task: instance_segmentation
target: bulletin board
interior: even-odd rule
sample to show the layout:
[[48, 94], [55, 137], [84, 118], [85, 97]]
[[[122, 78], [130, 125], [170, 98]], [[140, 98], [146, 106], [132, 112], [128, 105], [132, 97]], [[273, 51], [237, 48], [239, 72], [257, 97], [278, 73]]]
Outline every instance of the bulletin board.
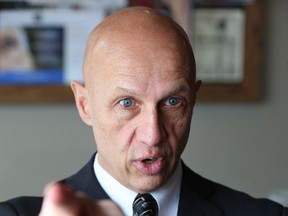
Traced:
[[[70, 102], [74, 100], [69, 84], [73, 80], [81, 81], [81, 67], [86, 41], [89, 33], [97, 23], [104, 19], [106, 14], [102, 11], [88, 13], [84, 11], [75, 13], [68, 10], [62, 11], [40, 10], [17, 11], [17, 16], [13, 12], [5, 13], [1, 12], [0, 22], [4, 21], [3, 16], [8, 16], [9, 23], [4, 24], [11, 27], [5, 30], [9, 36], [3, 36], [3, 23], [1, 23], [0, 36], [0, 47], [6, 49], [15, 46], [23, 57], [21, 69], [17, 73], [17, 68], [9, 69], [9, 60], [0, 59], [0, 103], [39, 103]], [[191, 40], [195, 54], [198, 73], [205, 72], [199, 77], [203, 82], [197, 96], [197, 101], [227, 101], [231, 102], [242, 101], [255, 101], [260, 98], [261, 60], [262, 1], [258, 0], [243, 6], [230, 8], [216, 7], [208, 7], [194, 8], [193, 17], [200, 24], [186, 22], [184, 29], [191, 28], [192, 36]], [[22, 21], [16, 25], [10, 17], [18, 17], [20, 12]], [[205, 31], [214, 25], [218, 27], [216, 32]], [[209, 63], [205, 64], [207, 54], [213, 60]], [[214, 71], [213, 64], [217, 63], [219, 74]], [[33, 46], [27, 54], [27, 43]], [[42, 40], [48, 41], [48, 46], [43, 46]], [[231, 29], [226, 26], [238, 26], [238, 29]], [[216, 24], [210, 20], [219, 20]], [[66, 18], [60, 17], [64, 13]], [[3, 37], [7, 38], [3, 44]], [[214, 37], [205, 37], [212, 34]], [[210, 48], [205, 45], [211, 44]], [[54, 46], [56, 43], [61, 46]], [[235, 33], [234, 37], [231, 32]]]

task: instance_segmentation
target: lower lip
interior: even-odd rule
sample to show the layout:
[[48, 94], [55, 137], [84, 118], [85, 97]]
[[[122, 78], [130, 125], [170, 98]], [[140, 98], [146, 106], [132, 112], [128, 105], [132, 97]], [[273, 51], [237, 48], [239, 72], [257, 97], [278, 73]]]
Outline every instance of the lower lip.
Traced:
[[152, 163], [148, 164], [143, 162], [144, 161], [138, 161], [134, 162], [134, 164], [139, 171], [144, 174], [149, 175], [153, 175], [161, 172], [165, 164], [165, 160], [162, 158], [160, 158], [158, 159]]

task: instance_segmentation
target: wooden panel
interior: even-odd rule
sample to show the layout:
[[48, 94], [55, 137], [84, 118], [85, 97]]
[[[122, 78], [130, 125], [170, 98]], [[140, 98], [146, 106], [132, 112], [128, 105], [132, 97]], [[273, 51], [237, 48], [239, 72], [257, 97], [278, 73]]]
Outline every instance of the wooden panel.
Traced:
[[0, 86], [0, 102], [3, 103], [41, 103], [62, 102], [71, 102], [74, 100], [72, 90], [67, 86], [50, 86], [46, 85], [48, 86]]

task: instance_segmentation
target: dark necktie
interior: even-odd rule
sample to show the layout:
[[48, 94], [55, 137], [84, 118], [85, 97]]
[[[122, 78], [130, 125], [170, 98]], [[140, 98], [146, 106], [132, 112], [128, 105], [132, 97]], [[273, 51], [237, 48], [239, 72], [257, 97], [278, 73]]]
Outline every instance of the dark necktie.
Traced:
[[143, 193], [145, 194], [138, 194], [134, 200], [133, 205], [133, 216], [158, 216], [158, 206], [156, 201], [152, 195], [148, 193]]

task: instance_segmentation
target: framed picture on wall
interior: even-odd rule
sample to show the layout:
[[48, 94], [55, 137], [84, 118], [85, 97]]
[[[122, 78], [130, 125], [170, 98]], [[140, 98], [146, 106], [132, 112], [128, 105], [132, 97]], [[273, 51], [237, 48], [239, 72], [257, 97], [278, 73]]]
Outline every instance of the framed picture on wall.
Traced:
[[105, 11], [101, 9], [88, 11], [84, 10], [62, 9], [26, 9], [24, 10], [2, 10], [0, 16], [1, 23], [0, 32], [0, 102], [53, 102], [72, 101], [73, 97], [69, 85], [72, 80], [82, 81], [82, 65], [86, 43], [89, 34], [96, 24], [102, 21], [105, 16]]
[[262, 31], [262, 2], [259, 0], [224, 0], [215, 4], [215, 1], [207, 0], [196, 0], [199, 4], [194, 13], [195, 21], [194, 28], [193, 43], [196, 59], [198, 78], [202, 80], [204, 84], [201, 88], [198, 94], [198, 100], [203, 101], [255, 101], [260, 99], [261, 95], [260, 89], [261, 71], [261, 55], [262, 49], [261, 45], [262, 41], [261, 35]]

